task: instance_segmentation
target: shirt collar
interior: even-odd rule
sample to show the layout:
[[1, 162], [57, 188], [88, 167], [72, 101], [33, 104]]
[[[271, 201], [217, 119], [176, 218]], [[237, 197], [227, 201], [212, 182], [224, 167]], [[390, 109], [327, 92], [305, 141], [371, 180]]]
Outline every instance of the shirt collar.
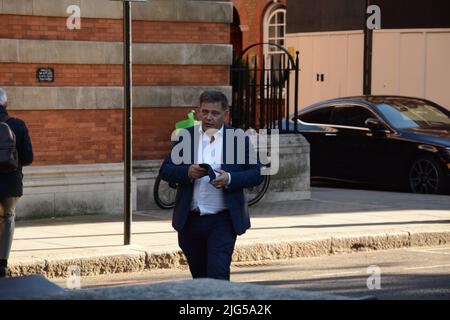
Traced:
[[[216, 138], [216, 140], [219, 136], [223, 137], [224, 131], [224, 123], [221, 128], [214, 134], [214, 138]], [[200, 125], [198, 130], [202, 137], [206, 133], [203, 130], [201, 125]]]

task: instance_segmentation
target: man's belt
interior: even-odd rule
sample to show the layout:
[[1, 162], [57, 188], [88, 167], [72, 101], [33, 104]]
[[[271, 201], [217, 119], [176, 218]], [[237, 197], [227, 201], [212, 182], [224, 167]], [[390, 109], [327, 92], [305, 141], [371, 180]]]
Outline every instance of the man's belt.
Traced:
[[[198, 207], [190, 211], [190, 214], [194, 215], [201, 216], [201, 212], [199, 208]], [[220, 214], [227, 213], [230, 211], [227, 209], [220, 211], [214, 214], [208, 214], [204, 216], [212, 215], [215, 215]]]

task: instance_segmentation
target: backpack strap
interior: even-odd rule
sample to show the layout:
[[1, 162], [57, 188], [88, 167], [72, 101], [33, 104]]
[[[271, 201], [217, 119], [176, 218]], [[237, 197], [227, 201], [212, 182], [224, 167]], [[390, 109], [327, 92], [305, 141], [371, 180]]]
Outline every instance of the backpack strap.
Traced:
[[0, 122], [2, 122], [6, 123], [6, 121], [7, 121], [12, 117], [9, 117], [9, 116], [5, 114], [6, 115], [0, 116]]

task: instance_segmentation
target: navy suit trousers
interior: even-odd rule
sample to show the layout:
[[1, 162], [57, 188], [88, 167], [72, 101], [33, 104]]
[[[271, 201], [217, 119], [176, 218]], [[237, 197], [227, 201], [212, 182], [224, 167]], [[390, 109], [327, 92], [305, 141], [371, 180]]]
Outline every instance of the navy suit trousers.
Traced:
[[237, 235], [233, 227], [228, 210], [217, 214], [201, 216], [198, 214], [191, 212], [185, 225], [178, 233], [178, 241], [180, 247], [187, 258], [191, 274], [193, 278], [211, 278], [225, 280], [230, 280], [230, 271], [231, 259]]

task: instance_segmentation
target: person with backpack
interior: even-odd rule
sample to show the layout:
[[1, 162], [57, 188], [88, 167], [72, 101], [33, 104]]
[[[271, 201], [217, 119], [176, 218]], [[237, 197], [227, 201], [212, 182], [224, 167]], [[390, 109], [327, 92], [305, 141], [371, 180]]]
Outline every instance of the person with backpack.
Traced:
[[31, 140], [25, 122], [19, 119], [10, 117], [7, 111], [7, 96], [5, 91], [0, 87], [0, 277], [5, 277], [7, 272], [7, 263], [12, 244], [15, 222], [15, 211], [18, 200], [23, 194], [23, 181], [22, 167], [31, 164], [33, 160], [33, 154]]

